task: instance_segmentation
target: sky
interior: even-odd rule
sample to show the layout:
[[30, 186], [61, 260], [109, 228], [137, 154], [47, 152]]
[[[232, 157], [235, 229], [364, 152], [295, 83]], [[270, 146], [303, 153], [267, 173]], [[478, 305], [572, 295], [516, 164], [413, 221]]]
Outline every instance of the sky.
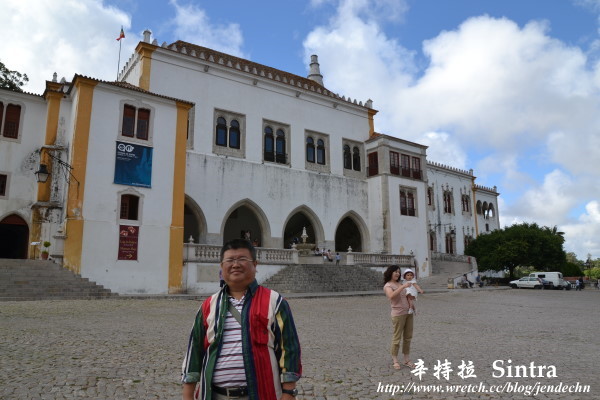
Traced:
[[[600, 0], [300, 0], [290, 1], [204, 0], [0, 0], [0, 59], [8, 68], [28, 74], [30, 81], [23, 90], [40, 94], [54, 72], [70, 81], [75, 73], [112, 81], [148, 28], [159, 44], [183, 40], [306, 77], [312, 53], [318, 55], [325, 88], [358, 101], [374, 100], [376, 131], [429, 146], [427, 153], [428, 160], [467, 170], [473, 168], [479, 185], [498, 188], [501, 227], [523, 222], [533, 222], [565, 232], [565, 251], [574, 252], [580, 260], [600, 258]], [[116, 41], [122, 25], [126, 39]]]

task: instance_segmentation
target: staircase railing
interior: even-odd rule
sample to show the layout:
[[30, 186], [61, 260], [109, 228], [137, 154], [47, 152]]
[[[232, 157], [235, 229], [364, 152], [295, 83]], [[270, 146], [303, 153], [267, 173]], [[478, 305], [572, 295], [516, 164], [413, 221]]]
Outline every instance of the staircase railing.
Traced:
[[464, 255], [456, 254], [443, 253], [437, 252], [432, 252], [431, 255], [431, 260], [446, 261], [458, 262], [471, 263], [473, 258], [474, 257]]

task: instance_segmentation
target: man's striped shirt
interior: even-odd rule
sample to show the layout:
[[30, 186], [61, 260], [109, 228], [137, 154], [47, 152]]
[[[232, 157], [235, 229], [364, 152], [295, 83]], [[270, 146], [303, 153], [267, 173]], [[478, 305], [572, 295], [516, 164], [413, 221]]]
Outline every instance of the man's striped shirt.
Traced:
[[[220, 387], [243, 387], [247, 386], [243, 357], [241, 325], [237, 321], [230, 311], [228, 310], [223, 332], [223, 342], [220, 354], [217, 359], [215, 369], [213, 375], [213, 385]], [[230, 296], [228, 300], [241, 314], [245, 296], [238, 300]]]

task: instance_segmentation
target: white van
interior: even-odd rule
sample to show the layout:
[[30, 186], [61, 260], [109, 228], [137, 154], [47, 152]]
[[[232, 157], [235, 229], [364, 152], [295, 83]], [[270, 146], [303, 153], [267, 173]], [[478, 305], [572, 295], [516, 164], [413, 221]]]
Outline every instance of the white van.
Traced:
[[540, 278], [552, 283], [553, 287], [556, 289], [561, 289], [570, 290], [571, 286], [569, 282], [564, 281], [562, 273], [558, 272], [533, 272], [535, 273], [530, 273], [529, 277]]

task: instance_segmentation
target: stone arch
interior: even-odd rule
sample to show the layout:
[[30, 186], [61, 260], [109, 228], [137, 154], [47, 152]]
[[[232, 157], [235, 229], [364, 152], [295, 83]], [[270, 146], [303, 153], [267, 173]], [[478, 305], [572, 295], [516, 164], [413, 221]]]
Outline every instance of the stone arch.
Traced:
[[[335, 251], [338, 252], [342, 251], [346, 252], [349, 246], [352, 247], [352, 252], [368, 252], [369, 234], [366, 224], [359, 214], [353, 211], [349, 211], [341, 217], [337, 225], [335, 235]], [[355, 238], [357, 234], [359, 238]]]
[[487, 219], [489, 215], [488, 212], [488, 206], [489, 208], [487, 201], [484, 201], [482, 206], [482, 210], [484, 219]]
[[0, 242], [0, 258], [21, 259], [26, 259], [28, 254], [29, 240], [29, 227], [25, 219], [16, 213], [12, 213], [4, 217], [0, 221], [0, 237], [3, 238]]
[[300, 236], [302, 232], [303, 224], [309, 224], [306, 226], [308, 237], [307, 242], [316, 244], [318, 246], [323, 243], [325, 238], [323, 226], [315, 212], [306, 205], [302, 205], [297, 207], [289, 213], [283, 225], [283, 229], [282, 236], [283, 240], [282, 247], [288, 247], [294, 237], [298, 237], [301, 242]]
[[264, 212], [256, 203], [249, 199], [244, 199], [233, 204], [225, 214], [221, 228], [221, 236], [224, 242], [241, 237], [241, 231], [251, 230], [251, 240], [258, 240], [258, 246], [265, 247], [270, 245], [271, 236], [270, 227], [267, 216]]
[[185, 194], [184, 211], [184, 242], [188, 244], [190, 236], [194, 238], [194, 243], [207, 243], [207, 226], [206, 219], [202, 210], [193, 198]]
[[476, 204], [476, 213], [479, 215], [483, 215], [482, 204], [481, 200], [478, 200]]
[[494, 207], [492, 203], [489, 203], [488, 208], [488, 218], [492, 218], [495, 217], [495, 211]]

